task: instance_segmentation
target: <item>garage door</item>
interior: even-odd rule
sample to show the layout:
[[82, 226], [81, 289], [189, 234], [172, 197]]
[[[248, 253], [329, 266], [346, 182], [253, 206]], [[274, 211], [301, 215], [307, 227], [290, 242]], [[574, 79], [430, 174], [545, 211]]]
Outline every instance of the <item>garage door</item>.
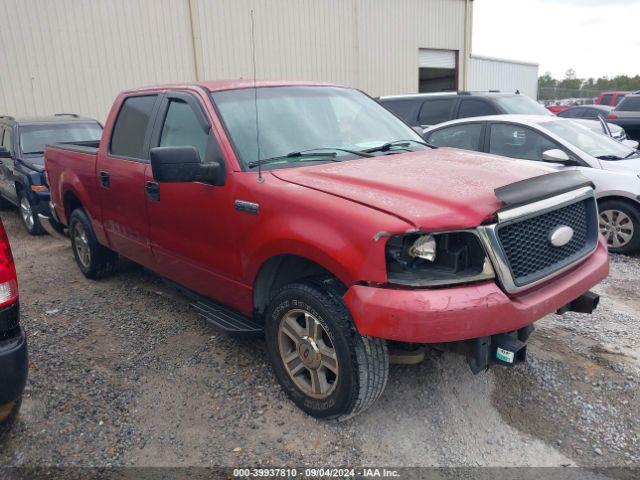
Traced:
[[433, 68], [456, 69], [456, 52], [449, 50], [425, 49], [419, 49], [419, 67], [426, 68]]
[[457, 89], [457, 52], [452, 50], [426, 49], [419, 49], [419, 92], [429, 92], [452, 91]]

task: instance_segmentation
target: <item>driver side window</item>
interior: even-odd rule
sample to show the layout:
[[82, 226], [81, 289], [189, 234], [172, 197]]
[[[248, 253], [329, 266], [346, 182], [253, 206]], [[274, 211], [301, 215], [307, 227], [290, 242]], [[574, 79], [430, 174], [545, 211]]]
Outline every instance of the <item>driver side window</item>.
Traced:
[[493, 124], [491, 127], [489, 153], [513, 158], [542, 161], [542, 156], [544, 151], [552, 149], [562, 149], [562, 147], [539, 133], [529, 128], [518, 125], [506, 124]]
[[159, 147], [174, 146], [194, 146], [199, 152], [201, 161], [205, 160], [206, 149], [209, 135], [203, 131], [196, 115], [188, 104], [180, 100], [172, 99], [169, 104], [161, 134]]

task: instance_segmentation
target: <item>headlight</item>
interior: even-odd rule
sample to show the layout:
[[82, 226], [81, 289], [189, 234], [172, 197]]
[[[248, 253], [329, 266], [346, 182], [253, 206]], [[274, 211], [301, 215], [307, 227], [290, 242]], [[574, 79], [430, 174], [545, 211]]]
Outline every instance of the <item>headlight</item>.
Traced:
[[389, 238], [386, 247], [387, 278], [390, 283], [417, 287], [424, 286], [438, 286], [472, 282], [490, 279], [496, 277], [491, 264], [478, 238], [473, 232], [465, 231], [436, 234], [412, 234], [393, 236]]

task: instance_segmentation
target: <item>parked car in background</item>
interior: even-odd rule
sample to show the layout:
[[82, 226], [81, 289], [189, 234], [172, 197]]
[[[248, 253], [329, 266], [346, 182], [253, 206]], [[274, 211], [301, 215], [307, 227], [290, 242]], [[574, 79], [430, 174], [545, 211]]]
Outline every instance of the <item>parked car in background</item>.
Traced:
[[468, 351], [469, 364], [476, 373], [495, 363], [510, 365], [523, 360], [532, 322], [561, 308], [591, 314], [599, 297], [587, 291], [606, 276], [608, 269], [606, 246], [598, 240], [597, 213], [592, 187], [582, 175], [529, 165], [509, 169], [510, 161], [429, 147], [415, 131], [360, 91], [336, 86], [285, 82], [226, 81], [133, 90], [117, 96], [98, 147], [59, 145], [46, 147], [45, 158], [55, 216], [69, 228], [73, 253], [80, 270], [91, 279], [113, 272], [120, 253], [180, 285], [204, 319], [225, 331], [265, 333], [268, 354], [283, 390], [301, 409], [318, 418], [347, 418], [369, 407], [384, 390], [388, 373], [388, 349], [408, 343], [457, 342]]
[[99, 140], [103, 129], [96, 120], [80, 117], [74, 114], [58, 114], [50, 117], [24, 118], [16, 118], [9, 116], [0, 116], [0, 208], [6, 208], [12, 205], [18, 206], [21, 219], [26, 230], [33, 235], [45, 233], [38, 219], [38, 213], [49, 214], [49, 191], [44, 173], [44, 145], [61, 142], [78, 142]]
[[[640, 152], [634, 148], [593, 131], [571, 120], [541, 116], [502, 115], [451, 121], [428, 129], [423, 136], [432, 145], [460, 148], [535, 162], [542, 162], [561, 170], [577, 170], [594, 183], [600, 211], [600, 230], [606, 239], [610, 251], [617, 253], [630, 253], [640, 249]], [[625, 141], [634, 144], [637, 148], [637, 142]], [[521, 167], [519, 162], [514, 168]]]
[[18, 414], [27, 378], [28, 365], [26, 336], [20, 325], [18, 285], [16, 271], [8, 238], [1, 219], [0, 220], [0, 437], [11, 427]]
[[608, 115], [613, 109], [613, 107], [604, 105], [589, 105], [587, 106], [578, 106], [569, 108], [557, 114], [562, 118], [569, 118], [591, 129], [596, 132], [606, 134], [619, 141], [623, 141], [627, 139], [627, 135], [624, 129], [618, 125], [608, 122], [609, 133], [604, 129], [599, 119], [602, 118], [606, 119]]
[[552, 115], [544, 106], [524, 95], [516, 93], [491, 92], [449, 92], [407, 95], [389, 96], [380, 97], [379, 102], [402, 119], [411, 126], [426, 128], [452, 119], [499, 114], [523, 114]]
[[614, 110], [609, 113], [607, 117], [607, 122], [616, 124], [625, 129], [630, 139], [640, 140], [640, 95], [634, 95], [628, 95], [623, 99], [621, 103], [616, 106]]
[[607, 91], [600, 93], [595, 102], [597, 104], [609, 106], [617, 106], [622, 100], [625, 96], [631, 93], [630, 91]]

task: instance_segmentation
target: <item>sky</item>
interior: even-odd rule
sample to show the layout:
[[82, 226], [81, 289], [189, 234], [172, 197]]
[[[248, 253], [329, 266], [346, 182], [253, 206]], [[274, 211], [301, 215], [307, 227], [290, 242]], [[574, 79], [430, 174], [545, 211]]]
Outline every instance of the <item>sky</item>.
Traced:
[[473, 54], [540, 63], [539, 74], [550, 72], [555, 78], [562, 79], [569, 68], [574, 69], [579, 78], [640, 74], [640, 0], [474, 0], [472, 50]]

